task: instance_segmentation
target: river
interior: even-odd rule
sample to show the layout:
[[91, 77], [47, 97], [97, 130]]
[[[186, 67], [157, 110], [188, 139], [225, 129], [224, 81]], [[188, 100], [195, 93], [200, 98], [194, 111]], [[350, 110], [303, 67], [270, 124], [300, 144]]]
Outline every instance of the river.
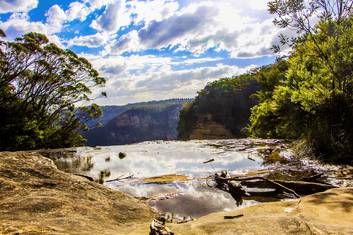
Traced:
[[[269, 146], [284, 146], [280, 141], [272, 140], [255, 140], [242, 139], [236, 140], [178, 141], [154, 141], [128, 145], [100, 147], [93, 148], [89, 147], [77, 148], [74, 157], [68, 158], [60, 158], [55, 161], [59, 169], [72, 173], [89, 176], [111, 188], [128, 193], [133, 196], [147, 201], [150, 206], [160, 212], [167, 212], [181, 218], [188, 217], [197, 218], [213, 212], [233, 210], [239, 208], [260, 203], [261, 200], [244, 200], [241, 206], [237, 206], [235, 200], [227, 193], [210, 186], [211, 182], [206, 178], [218, 171], [226, 170], [231, 174], [239, 175], [270, 168], [271, 164], [264, 164], [263, 156], [259, 154], [260, 149], [265, 149]], [[128, 178], [114, 181], [115, 178]]]

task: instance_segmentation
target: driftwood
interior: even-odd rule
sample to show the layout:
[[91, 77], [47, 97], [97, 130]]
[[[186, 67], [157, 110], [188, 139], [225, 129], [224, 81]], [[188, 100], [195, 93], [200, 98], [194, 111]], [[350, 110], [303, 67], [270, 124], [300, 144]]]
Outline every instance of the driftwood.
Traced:
[[[327, 184], [321, 183], [312, 182], [300, 181], [291, 181], [277, 180], [272, 181], [293, 190], [297, 193], [301, 195], [307, 195], [319, 192], [322, 192], [332, 188], [335, 188], [335, 186]], [[251, 188], [251, 187], [262, 188], [269, 188], [274, 187], [274, 184], [267, 181], [265, 181], [261, 179], [262, 180], [246, 180], [242, 181], [242, 185]]]
[[302, 181], [311, 182], [318, 182], [318, 178], [319, 180], [322, 176], [326, 175], [322, 172], [320, 173], [306, 177], [304, 177], [301, 179]]
[[302, 195], [307, 195], [319, 192], [322, 192], [332, 188], [337, 188], [337, 187], [332, 185], [320, 183], [311, 182], [299, 181], [283, 181], [277, 180], [279, 181], [274, 181], [279, 183], [285, 186], [294, 190], [298, 193]]
[[206, 164], [212, 162], [216, 161], [214, 160], [216, 159], [211, 159], [202, 163]]
[[[216, 173], [214, 179], [216, 183], [216, 187], [222, 190], [229, 192], [236, 201], [238, 206], [242, 204], [243, 200], [243, 197], [261, 197], [284, 198], [291, 197], [300, 198], [300, 195], [307, 195], [328, 190], [328, 189], [335, 188], [335, 186], [327, 184], [314, 182], [298, 181], [271, 180], [264, 177], [257, 176], [251, 177], [243, 177], [239, 176], [235, 177], [230, 177], [226, 171], [222, 171], [220, 174]], [[321, 174], [317, 174], [310, 179], [314, 180], [322, 176]]]
[[132, 179], [134, 175], [130, 175], [130, 176], [123, 177], [123, 176], [124, 175], [118, 177], [118, 178], [110, 180], [104, 181], [106, 182], [110, 182], [119, 181], [127, 179]]
[[[225, 177], [217, 176], [216, 179], [216, 183], [217, 181], [222, 183], [229, 184], [229, 182], [236, 181], [241, 182], [241, 185], [245, 185], [244, 182], [254, 180], [262, 180], [267, 182], [277, 189], [281, 189], [290, 193], [294, 195], [295, 197], [300, 198], [300, 195], [298, 194], [293, 190], [277, 182], [267, 179], [263, 177]], [[247, 195], [245, 194], [244, 194], [245, 196]]]
[[78, 174], [74, 174], [74, 175], [82, 177], [87, 179], [88, 180], [93, 182], [95, 180], [91, 177], [86, 175]]
[[238, 214], [240, 215], [226, 215], [225, 214], [224, 219], [230, 219], [239, 218], [245, 216], [242, 214]]

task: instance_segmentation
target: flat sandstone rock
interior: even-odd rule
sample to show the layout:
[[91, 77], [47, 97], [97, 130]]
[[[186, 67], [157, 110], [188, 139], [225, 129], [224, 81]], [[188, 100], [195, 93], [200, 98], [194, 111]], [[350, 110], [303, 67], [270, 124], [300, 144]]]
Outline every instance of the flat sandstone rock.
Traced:
[[80, 177], [71, 175], [58, 170], [51, 160], [35, 153], [14, 152], [16, 153], [4, 152], [0, 154], [0, 234], [119, 234], [149, 234], [149, 224], [154, 215], [150, 208], [143, 203], [125, 194], [110, 189]]
[[[14, 153], [4, 152], [0, 154], [0, 234], [148, 234], [150, 224], [155, 214], [144, 203], [126, 195], [80, 177], [71, 175], [58, 170], [52, 161], [37, 153], [19, 152]], [[258, 205], [234, 211], [214, 213], [188, 223], [180, 224], [167, 224], [175, 234], [183, 234], [187, 235], [200, 234], [257, 234], [261, 235], [290, 234], [353, 234], [353, 188], [339, 188], [305, 197], [300, 200], [285, 201]], [[224, 216], [235, 217], [231, 219], [224, 219]]]
[[[353, 234], [353, 188], [341, 188], [339, 189], [333, 189], [305, 197], [300, 200], [295, 200], [261, 204], [234, 211], [216, 213], [205, 216], [193, 222], [177, 225], [171, 225], [170, 228], [177, 234], [199, 235], [208, 234], [219, 234], [226, 235], [241, 234], [262, 235], [293, 234]], [[234, 216], [237, 215], [244, 215], [233, 219], [224, 219], [224, 216]]]

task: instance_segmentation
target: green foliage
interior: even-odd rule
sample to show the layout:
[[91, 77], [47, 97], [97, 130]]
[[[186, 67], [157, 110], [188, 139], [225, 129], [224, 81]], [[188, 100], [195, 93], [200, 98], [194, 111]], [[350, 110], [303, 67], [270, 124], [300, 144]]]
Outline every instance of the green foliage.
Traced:
[[192, 132], [199, 122], [212, 121], [220, 124], [233, 133], [237, 137], [244, 137], [245, 135], [243, 128], [247, 125], [250, 113], [250, 108], [257, 102], [252, 98], [250, 96], [259, 89], [259, 85], [254, 78], [253, 72], [232, 78], [224, 78], [211, 83], [198, 93], [198, 95], [192, 103], [186, 104], [180, 114], [180, 118], [178, 128], [179, 139], [189, 139]]
[[75, 105], [79, 102], [89, 101], [89, 95], [93, 87], [104, 85], [105, 81], [86, 59], [79, 57], [71, 51], [62, 49], [51, 43], [44, 34], [29, 33], [13, 41], [0, 41], [0, 121], [1, 125], [0, 130], [0, 150], [11, 150], [65, 147], [82, 144], [84, 139], [78, 132], [85, 127], [79, 120], [93, 118], [101, 114], [98, 105], [76, 109]]
[[[271, 0], [268, 4], [269, 13], [275, 15], [274, 24], [282, 28], [286, 28], [297, 32], [297, 35], [290, 37], [284, 34], [279, 35], [280, 45], [274, 45], [273, 48], [277, 53], [281, 50], [281, 46], [287, 46], [292, 47], [299, 41], [300, 41], [308, 35], [315, 36], [316, 24], [318, 20], [322, 22], [335, 22], [339, 23], [350, 17], [353, 12], [353, 5], [351, 0], [313, 0], [309, 1], [303, 0]], [[320, 57], [326, 57], [323, 53]]]
[[[185, 107], [181, 112], [179, 126], [179, 134], [181, 139], [188, 139], [192, 130], [205, 117], [210, 114], [213, 121], [222, 124], [236, 136], [240, 136], [239, 126], [248, 123], [241, 118], [249, 118], [247, 129], [251, 137], [272, 138], [305, 139], [314, 152], [324, 161], [353, 164], [353, 20], [351, 4], [348, 9], [343, 7], [348, 1], [336, 1], [341, 12], [330, 12], [326, 5], [319, 6], [314, 4], [320, 3], [324, 4], [328, 1], [312, 1], [312, 5], [308, 6], [302, 1], [289, 0], [285, 1], [278, 0], [270, 2], [270, 12], [279, 15], [275, 23], [285, 28], [289, 27], [296, 28], [301, 35], [291, 42], [285, 39], [281, 40], [292, 47], [291, 55], [285, 60], [279, 60], [275, 64], [257, 69], [248, 74], [231, 79], [222, 79], [207, 85], [204, 89], [200, 91], [194, 102]], [[315, 14], [319, 14], [320, 21], [313, 28], [308, 21], [304, 25], [305, 15], [309, 17]]]
[[288, 69], [289, 63], [285, 60], [281, 60], [270, 66], [265, 67], [259, 70], [256, 75], [256, 79], [261, 85], [261, 89], [254, 95], [260, 103], [251, 109], [250, 124], [247, 131], [254, 137], [269, 138], [298, 138], [302, 128], [301, 119], [302, 114], [299, 107], [291, 102], [290, 97], [290, 90], [287, 84], [286, 74]]
[[184, 103], [190, 100], [191, 99], [186, 99], [180, 98], [178, 99], [171, 99], [159, 101], [152, 101], [137, 103], [132, 104], [128, 104], [127, 107], [129, 109], [140, 110], [144, 110], [148, 111], [148, 110], [152, 111], [156, 111], [160, 112], [164, 111], [174, 105], [179, 105]]
[[182, 111], [181, 109], [179, 116], [179, 120], [177, 129], [178, 133], [178, 139], [185, 140], [189, 139], [193, 129], [195, 128], [197, 121], [197, 119], [196, 112], [193, 110], [194, 106], [192, 102], [188, 102], [183, 105]]
[[[343, 18], [339, 21], [325, 20], [316, 25], [315, 34], [308, 34], [296, 43], [288, 62], [288, 69], [280, 73], [274, 69], [274, 74], [278, 74], [277, 84], [270, 82], [272, 89], [265, 91], [261, 90], [256, 95], [260, 103], [252, 108], [249, 130], [252, 136], [270, 138], [304, 138], [314, 147], [314, 151], [324, 160], [331, 161], [337, 161], [341, 163], [352, 163], [353, 147], [353, 105], [353, 17]], [[266, 73], [261, 80], [267, 83], [272, 74]]]
[[292, 101], [300, 104], [307, 112], [315, 112], [315, 109], [329, 100], [334, 96], [341, 94], [348, 97], [352, 96], [353, 74], [353, 26], [353, 17], [341, 21], [339, 24], [331, 21], [325, 22], [321, 22], [317, 27], [317, 34], [313, 36], [308, 34], [306, 40], [296, 45], [295, 50], [290, 59], [290, 68], [288, 72], [288, 78], [292, 88], [293, 86]]

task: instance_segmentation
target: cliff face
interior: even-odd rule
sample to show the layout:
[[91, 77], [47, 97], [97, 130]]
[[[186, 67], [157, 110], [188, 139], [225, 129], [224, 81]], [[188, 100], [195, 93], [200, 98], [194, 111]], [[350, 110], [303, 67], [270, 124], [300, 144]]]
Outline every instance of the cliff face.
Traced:
[[229, 79], [222, 79], [209, 84], [202, 90], [198, 94], [194, 101], [189, 103], [185, 104], [180, 114], [180, 118], [178, 126], [178, 138], [183, 140], [196, 139], [208, 139], [231, 138], [242, 138], [247, 136], [243, 129], [249, 124], [250, 110], [257, 102], [252, 96], [259, 88], [259, 84], [254, 80], [249, 79], [246, 74], [244, 77]]
[[181, 108], [182, 104], [177, 104], [161, 109], [151, 109], [141, 108], [131, 109], [120, 114], [109, 122], [103, 127], [94, 129], [85, 134], [88, 140], [87, 145], [91, 146], [102, 145], [112, 145], [127, 144], [151, 140], [173, 140], [177, 138], [177, 130], [176, 130], [179, 117], [179, 112]]

